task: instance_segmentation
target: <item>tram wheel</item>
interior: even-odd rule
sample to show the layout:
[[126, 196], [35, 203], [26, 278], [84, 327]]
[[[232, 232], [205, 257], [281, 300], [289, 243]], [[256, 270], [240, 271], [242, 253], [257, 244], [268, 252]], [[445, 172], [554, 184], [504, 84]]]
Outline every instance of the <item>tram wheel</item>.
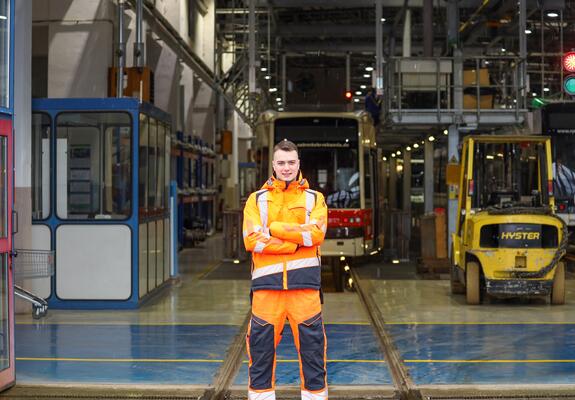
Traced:
[[565, 267], [564, 262], [559, 262], [556, 267], [551, 294], [551, 305], [563, 305], [565, 302]]
[[472, 261], [467, 263], [466, 268], [466, 298], [467, 304], [474, 305], [480, 304], [481, 297], [480, 286], [480, 265], [476, 262]]

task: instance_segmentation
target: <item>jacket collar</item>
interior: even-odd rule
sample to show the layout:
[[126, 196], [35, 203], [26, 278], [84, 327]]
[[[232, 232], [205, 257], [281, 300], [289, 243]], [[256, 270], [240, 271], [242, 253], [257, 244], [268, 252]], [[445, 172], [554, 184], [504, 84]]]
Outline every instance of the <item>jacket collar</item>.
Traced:
[[300, 170], [298, 173], [298, 179], [295, 180], [288, 184], [287, 183], [276, 178], [275, 174], [270, 177], [262, 187], [262, 189], [275, 190], [273, 189], [282, 190], [294, 189], [298, 188], [302, 190], [309, 189], [309, 184], [302, 174]]

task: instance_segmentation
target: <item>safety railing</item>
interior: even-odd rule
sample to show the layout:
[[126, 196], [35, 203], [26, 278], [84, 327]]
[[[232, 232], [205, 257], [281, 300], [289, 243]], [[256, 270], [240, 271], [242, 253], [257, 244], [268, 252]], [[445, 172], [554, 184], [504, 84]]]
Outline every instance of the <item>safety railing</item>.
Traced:
[[[444, 121], [442, 114], [475, 114], [478, 122], [485, 115], [501, 113], [515, 113], [517, 118], [525, 111], [527, 95], [523, 65], [525, 61], [515, 56], [474, 56], [462, 58], [457, 64], [454, 57], [413, 58], [393, 57], [387, 60], [384, 71], [385, 93], [383, 109], [386, 118], [393, 114], [400, 119], [406, 114], [426, 112], [435, 113], [437, 122]], [[461, 78], [455, 79], [459, 73], [463, 74]], [[463, 82], [460, 84], [453, 84], [457, 81]]]

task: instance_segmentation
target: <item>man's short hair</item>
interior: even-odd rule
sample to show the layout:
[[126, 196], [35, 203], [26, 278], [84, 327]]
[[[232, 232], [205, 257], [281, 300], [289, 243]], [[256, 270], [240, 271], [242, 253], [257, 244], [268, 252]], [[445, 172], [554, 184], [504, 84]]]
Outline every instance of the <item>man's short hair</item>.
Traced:
[[274, 146], [273, 153], [275, 154], [276, 151], [280, 150], [288, 152], [294, 151], [297, 153], [299, 158], [299, 152], [297, 146], [292, 142], [286, 139], [285, 139], [283, 140], [282, 140]]

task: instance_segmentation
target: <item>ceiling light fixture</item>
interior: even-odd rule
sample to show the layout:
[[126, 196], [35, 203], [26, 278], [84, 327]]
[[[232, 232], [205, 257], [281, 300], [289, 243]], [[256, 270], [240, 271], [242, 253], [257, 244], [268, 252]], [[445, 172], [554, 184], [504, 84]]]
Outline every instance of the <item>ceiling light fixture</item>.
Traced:
[[551, 18], [556, 18], [560, 15], [558, 13], [554, 11], [551, 11], [547, 13], [547, 16]]
[[364, 68], [366, 69], [365, 70], [369, 72], [373, 71], [373, 67], [369, 66], [368, 66]]

